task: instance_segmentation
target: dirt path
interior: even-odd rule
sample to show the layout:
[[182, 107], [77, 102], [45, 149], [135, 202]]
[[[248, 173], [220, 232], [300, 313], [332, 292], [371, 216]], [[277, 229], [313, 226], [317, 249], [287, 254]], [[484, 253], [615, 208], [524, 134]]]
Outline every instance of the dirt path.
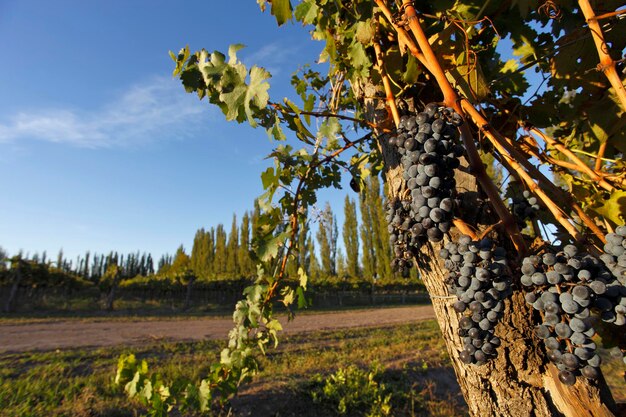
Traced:
[[[4, 325], [0, 323], [0, 352], [19, 352], [31, 350], [48, 350], [87, 347], [101, 347], [119, 345], [134, 345], [164, 340], [186, 341], [208, 339], [225, 339], [233, 321], [229, 318], [189, 318], [191, 319], [93, 322], [73, 320]], [[285, 317], [280, 319], [286, 333], [290, 333], [358, 327], [380, 326], [405, 323], [434, 318], [432, 306], [413, 306], [409, 307], [388, 308], [307, 314], [300, 315], [288, 323]]]

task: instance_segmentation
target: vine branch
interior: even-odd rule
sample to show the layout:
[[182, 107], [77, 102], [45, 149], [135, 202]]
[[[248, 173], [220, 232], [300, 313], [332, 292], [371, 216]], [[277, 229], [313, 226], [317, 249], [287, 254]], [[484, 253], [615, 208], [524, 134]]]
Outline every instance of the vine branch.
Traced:
[[[557, 187], [527, 159], [522, 151], [518, 150], [510, 139], [504, 137], [492, 127], [490, 123], [483, 116], [467, 99], [463, 99], [461, 105], [498, 151], [509, 163], [514, 171], [518, 173], [529, 188], [533, 192], [545, 203], [549, 201], [546, 206], [550, 209], [555, 218], [577, 242], [584, 238], [570, 222], [569, 216], [564, 216], [559, 206], [553, 202], [543, 189], [549, 189], [553, 195], [557, 197], [563, 207], [571, 206], [584, 223], [602, 242], [606, 242], [604, 234], [578, 204], [565, 198], [563, 190]], [[533, 179], [537, 179], [542, 186], [541, 188]], [[520, 164], [524, 165], [526, 171]]]
[[390, 112], [392, 116], [396, 127], [400, 124], [400, 118], [393, 94], [391, 88], [388, 76], [384, 67], [383, 54], [379, 44], [376, 40], [374, 43], [374, 48], [376, 56], [378, 70], [379, 70], [382, 80], [386, 95], [386, 101]]
[[537, 135], [548, 145], [556, 149], [568, 158], [578, 169], [580, 171], [588, 175], [592, 179], [598, 182], [601, 187], [610, 192], [614, 191], [614, 187], [603, 179], [597, 172], [589, 167], [571, 151], [561, 143], [547, 135], [536, 127], [533, 127], [527, 130]]
[[604, 38], [603, 32], [594, 11], [591, 6], [588, 0], [578, 0], [578, 3], [588, 24], [590, 30], [600, 59], [599, 69], [604, 73], [616, 93], [621, 104], [622, 109], [626, 112], [626, 90], [618, 73], [614, 62], [608, 52], [608, 46]]

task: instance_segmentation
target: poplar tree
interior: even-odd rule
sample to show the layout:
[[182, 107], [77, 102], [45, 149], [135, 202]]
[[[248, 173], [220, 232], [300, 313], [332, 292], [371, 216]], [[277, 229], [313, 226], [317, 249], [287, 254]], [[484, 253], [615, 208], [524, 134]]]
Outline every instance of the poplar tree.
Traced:
[[254, 275], [254, 267], [253, 262], [249, 254], [250, 246], [250, 217], [247, 211], [243, 214], [240, 230], [240, 237], [238, 255], [239, 273], [244, 277], [250, 277]]
[[174, 274], [186, 274], [191, 268], [191, 261], [189, 255], [187, 255], [182, 244], [177, 249], [169, 271], [169, 273]]
[[228, 237], [227, 250], [227, 257], [226, 272], [229, 276], [229, 278], [235, 278], [239, 273], [239, 266], [238, 262], [239, 252], [239, 235], [238, 228], [237, 219], [234, 213], [230, 232]]
[[227, 257], [226, 242], [227, 236], [223, 224], [218, 224], [215, 233], [215, 247], [214, 270], [214, 274], [219, 277], [226, 272], [227, 262]]
[[320, 222], [318, 228], [317, 237], [320, 248], [320, 255], [322, 271], [327, 277], [336, 275], [336, 265], [337, 243], [338, 231], [337, 222], [329, 203], [327, 203], [320, 217]]
[[196, 277], [203, 279], [207, 279], [209, 275], [209, 234], [202, 228], [196, 232], [191, 253], [191, 267]]
[[316, 250], [314, 240], [310, 235], [307, 241], [307, 252], [309, 256], [308, 260], [307, 271], [310, 280], [315, 283], [320, 277], [320, 267], [319, 263], [317, 259]]
[[375, 247], [376, 267], [376, 273], [379, 278], [385, 278], [390, 277], [393, 273], [391, 267], [391, 247], [389, 243], [389, 234], [387, 228], [387, 222], [385, 218], [383, 197], [381, 194], [380, 182], [378, 176], [371, 176], [371, 182], [370, 203], [373, 239]]
[[358, 251], [359, 253], [358, 226], [357, 221], [356, 204], [347, 195], [345, 198], [344, 211], [343, 238], [346, 254], [346, 271], [349, 276], [356, 279], [359, 275]]
[[375, 277], [377, 271], [376, 264], [376, 248], [374, 241], [376, 238], [373, 231], [373, 225], [375, 217], [372, 215], [373, 207], [371, 203], [372, 200], [371, 193], [372, 195], [371, 178], [368, 178], [365, 182], [365, 186], [360, 195], [360, 200], [359, 204], [361, 217], [361, 225], [360, 230], [363, 253], [362, 257], [363, 263], [363, 272], [365, 277], [371, 279]]

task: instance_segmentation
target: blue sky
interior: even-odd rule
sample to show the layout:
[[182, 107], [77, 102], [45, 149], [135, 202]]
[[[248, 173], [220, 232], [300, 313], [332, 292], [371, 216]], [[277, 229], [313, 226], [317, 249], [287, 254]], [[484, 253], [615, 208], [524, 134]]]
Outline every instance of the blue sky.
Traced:
[[[191, 49], [227, 50], [229, 43], [241, 43], [247, 46], [239, 54], [245, 63], [263, 66], [273, 73], [270, 94], [276, 99], [290, 94], [289, 77], [300, 63], [315, 61], [322, 44], [310, 41], [306, 29], [292, 24], [278, 29], [272, 15], [262, 13], [252, 0], [175, 2], [136, 0], [87, 1], [71, 0], [50, 1], [10, 0], [0, 2], [0, 54], [4, 57], [0, 77], [0, 246], [12, 254], [21, 249], [29, 253], [46, 251], [54, 257], [61, 247], [70, 258], [86, 251], [147, 251], [158, 257], [165, 252], [173, 252], [181, 242], [189, 250], [196, 229], [223, 223], [229, 228], [233, 212], [239, 216], [252, 207], [253, 198], [262, 192], [259, 173], [271, 163], [263, 158], [273, 147], [262, 130], [225, 122], [221, 114], [185, 91], [171, 76], [173, 63], [167, 54], [189, 44]], [[331, 200], [338, 215], [342, 210], [345, 192], [322, 193], [320, 201]]]

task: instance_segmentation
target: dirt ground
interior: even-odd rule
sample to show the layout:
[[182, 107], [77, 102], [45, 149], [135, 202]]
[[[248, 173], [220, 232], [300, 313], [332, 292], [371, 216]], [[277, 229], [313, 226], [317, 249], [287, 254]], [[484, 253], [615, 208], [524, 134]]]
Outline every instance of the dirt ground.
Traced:
[[[233, 324], [232, 319], [211, 317], [168, 320], [93, 321], [71, 320], [15, 324], [0, 324], [0, 353], [36, 350], [42, 351], [60, 349], [88, 347], [100, 347], [120, 345], [135, 345], [153, 342], [157, 340], [178, 341], [187, 341], [209, 339], [225, 339]], [[434, 318], [434, 312], [431, 306], [412, 306], [406, 307], [383, 308], [307, 314], [298, 315], [291, 323], [284, 317], [279, 318], [286, 333], [294, 333], [321, 330], [333, 330], [345, 328], [382, 326], [405, 323]]]

